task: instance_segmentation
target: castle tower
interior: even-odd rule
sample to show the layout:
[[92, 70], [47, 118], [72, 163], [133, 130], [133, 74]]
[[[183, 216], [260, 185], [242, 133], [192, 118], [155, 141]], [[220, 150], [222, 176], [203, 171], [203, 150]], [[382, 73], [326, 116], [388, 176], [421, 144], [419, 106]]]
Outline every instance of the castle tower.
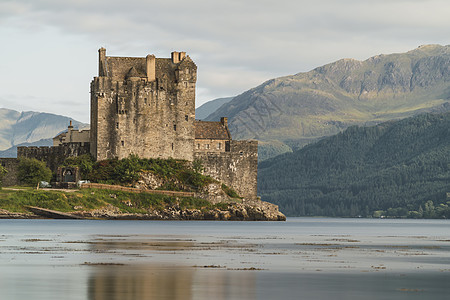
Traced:
[[98, 160], [110, 158], [126, 158], [132, 153], [144, 158], [170, 158], [193, 160], [194, 154], [195, 90], [197, 66], [184, 52], [173, 52], [170, 58], [156, 58], [153, 54], [145, 57], [116, 57], [106, 56], [106, 49], [102, 48], [99, 51], [99, 73], [91, 83], [91, 133], [90, 142], [92, 155]]

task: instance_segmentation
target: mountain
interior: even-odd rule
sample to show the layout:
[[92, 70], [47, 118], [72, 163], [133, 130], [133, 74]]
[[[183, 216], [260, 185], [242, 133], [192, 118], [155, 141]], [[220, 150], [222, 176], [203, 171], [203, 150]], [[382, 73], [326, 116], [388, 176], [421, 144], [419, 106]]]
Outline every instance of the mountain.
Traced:
[[29, 112], [20, 112], [3, 108], [0, 108], [0, 150], [5, 150], [22, 143], [31, 143], [39, 141], [39, 140], [52, 138], [62, 131], [67, 129], [70, 120], [73, 120], [73, 124], [74, 128], [81, 128], [88, 125], [77, 121], [76, 121], [68, 117], [53, 114], [27, 111]]
[[399, 119], [425, 112], [444, 112], [450, 109], [450, 46], [426, 45], [405, 53], [375, 56], [363, 61], [344, 59], [319, 67], [309, 72], [272, 79], [236, 97], [231, 101], [223, 105], [208, 117], [207, 120], [217, 120], [222, 116], [227, 116], [232, 136], [237, 139], [256, 139], [270, 145], [272, 141], [282, 141], [288, 148], [296, 149], [323, 137], [335, 134], [352, 125], [372, 125], [394, 119]]
[[262, 199], [279, 205], [282, 212], [290, 216], [344, 216], [348, 217], [376, 215], [380, 213], [393, 216], [425, 216], [426, 210], [431, 215], [431, 211], [438, 210], [436, 217], [446, 209], [450, 218], [449, 204], [450, 180], [450, 113], [443, 114], [423, 114], [398, 121], [392, 121], [369, 127], [352, 126], [343, 132], [306, 146], [302, 149], [260, 162], [258, 170], [258, 193]]
[[209, 101], [200, 106], [200, 107], [196, 108], [196, 119], [201, 120], [205, 120], [208, 116], [214, 112], [224, 104], [229, 102], [235, 97], [228, 97], [224, 98], [220, 98]]

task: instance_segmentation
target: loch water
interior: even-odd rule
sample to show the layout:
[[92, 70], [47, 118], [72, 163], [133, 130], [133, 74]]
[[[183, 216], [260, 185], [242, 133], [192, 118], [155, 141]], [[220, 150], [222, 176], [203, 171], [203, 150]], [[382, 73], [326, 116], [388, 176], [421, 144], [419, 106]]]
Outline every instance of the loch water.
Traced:
[[0, 220], [0, 299], [90, 299], [135, 299], [366, 299], [448, 299], [450, 294], [450, 220], [339, 219], [329, 218], [288, 218], [287, 222], [156, 221], [55, 220]]

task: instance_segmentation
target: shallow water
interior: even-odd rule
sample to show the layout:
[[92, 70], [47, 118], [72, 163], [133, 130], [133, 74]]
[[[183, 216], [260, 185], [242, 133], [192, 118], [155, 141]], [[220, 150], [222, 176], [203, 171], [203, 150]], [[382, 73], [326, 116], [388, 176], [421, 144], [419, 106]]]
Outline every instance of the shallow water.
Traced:
[[408, 220], [291, 218], [286, 222], [218, 222], [196, 221], [106, 221], [80, 220], [0, 220], [0, 299], [241, 299], [448, 299], [450, 276], [450, 220]]

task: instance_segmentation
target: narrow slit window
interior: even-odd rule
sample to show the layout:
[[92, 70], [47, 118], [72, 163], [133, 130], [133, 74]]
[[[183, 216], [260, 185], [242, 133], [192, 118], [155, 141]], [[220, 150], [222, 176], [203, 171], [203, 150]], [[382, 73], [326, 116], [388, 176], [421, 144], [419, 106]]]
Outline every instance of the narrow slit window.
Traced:
[[175, 123], [173, 126], [174, 131], [176, 131], [177, 130], [176, 125]]
[[124, 141], [121, 141], [121, 145], [124, 146]]

